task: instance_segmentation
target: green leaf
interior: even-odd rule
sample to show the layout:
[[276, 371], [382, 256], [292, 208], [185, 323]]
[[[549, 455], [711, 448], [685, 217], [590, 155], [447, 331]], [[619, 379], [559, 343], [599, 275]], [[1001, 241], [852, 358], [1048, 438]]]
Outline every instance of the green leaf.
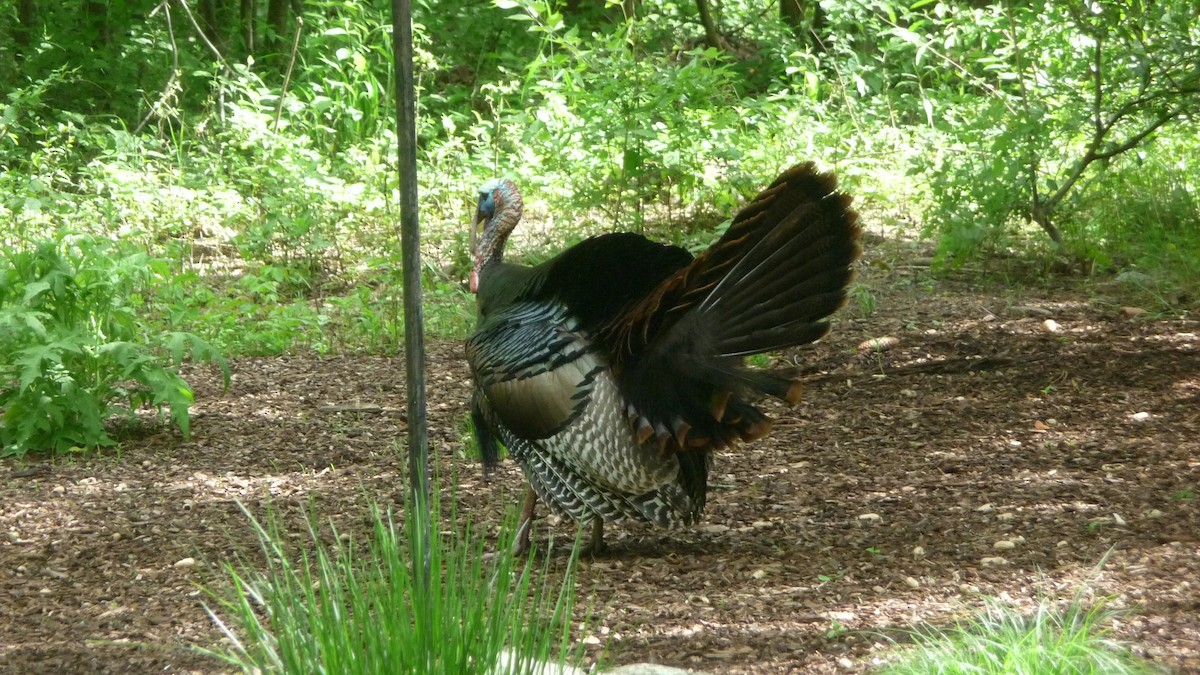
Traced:
[[62, 352], [73, 353], [81, 353], [80, 345], [73, 340], [65, 339], [46, 344], [36, 345], [19, 350], [15, 354], [14, 364], [20, 367], [20, 389], [24, 390], [29, 388], [36, 380], [47, 375], [42, 363], [48, 362], [53, 365], [62, 365]]
[[25, 289], [22, 300], [23, 304], [28, 305], [32, 304], [32, 300], [51, 289], [51, 285], [47, 281], [40, 280], [27, 283]]

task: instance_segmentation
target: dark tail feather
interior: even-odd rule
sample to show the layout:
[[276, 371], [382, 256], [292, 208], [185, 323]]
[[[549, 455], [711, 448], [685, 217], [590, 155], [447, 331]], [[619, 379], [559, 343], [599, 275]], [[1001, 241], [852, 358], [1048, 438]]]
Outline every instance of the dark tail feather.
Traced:
[[858, 255], [856, 215], [849, 207], [849, 197], [833, 191], [833, 179], [808, 172], [801, 172], [793, 176], [798, 192], [811, 196], [829, 190], [816, 201], [799, 204], [776, 224], [762, 223], [769, 231], [747, 250], [719, 284], [697, 308], [707, 323], [716, 327], [716, 353], [723, 356], [747, 355], [811, 342], [825, 335], [829, 328], [825, 319], [844, 304], [846, 287], [852, 278], [851, 265]]
[[474, 434], [476, 438], [485, 472], [488, 475], [499, 463], [499, 442], [492, 429], [486, 409], [486, 399], [477, 389], [473, 394], [471, 402], [471, 417]]
[[721, 239], [609, 327], [622, 387], [633, 408], [635, 427], [653, 429], [661, 444], [673, 441], [681, 447], [723, 447], [736, 440], [756, 438], [770, 429], [767, 417], [742, 397], [754, 393], [770, 395], [795, 403], [799, 397], [799, 384], [789, 377], [745, 368], [739, 357], [816, 341], [829, 331], [828, 317], [844, 304], [853, 262], [859, 254], [857, 216], [831, 175], [818, 173], [812, 163], [791, 167], [739, 213]]

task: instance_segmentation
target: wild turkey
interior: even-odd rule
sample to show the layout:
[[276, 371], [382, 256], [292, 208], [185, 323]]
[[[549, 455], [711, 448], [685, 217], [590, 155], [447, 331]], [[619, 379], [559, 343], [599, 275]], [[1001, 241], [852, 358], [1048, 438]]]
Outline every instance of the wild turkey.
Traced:
[[836, 179], [807, 163], [788, 169], [739, 212], [719, 241], [695, 258], [682, 248], [656, 243], [630, 232], [588, 238], [541, 265], [529, 267], [502, 262], [505, 242], [522, 217], [523, 203], [517, 187], [509, 180], [492, 180], [482, 185], [471, 235], [474, 265], [469, 284], [477, 296], [477, 328], [466, 344], [466, 354], [475, 382], [471, 413], [485, 466], [497, 463], [499, 440], [521, 467], [529, 484], [516, 544], [517, 551], [527, 550], [534, 507], [539, 498], [559, 515], [592, 524], [592, 549], [602, 547], [603, 521], [640, 520], [666, 527], [697, 522], [705, 505], [708, 472], [713, 452], [766, 435], [771, 421], [751, 401], [764, 393], [796, 404], [800, 383], [781, 374], [747, 368], [743, 357], [815, 341], [828, 332], [827, 317], [843, 304], [860, 235], [850, 198], [836, 190]]

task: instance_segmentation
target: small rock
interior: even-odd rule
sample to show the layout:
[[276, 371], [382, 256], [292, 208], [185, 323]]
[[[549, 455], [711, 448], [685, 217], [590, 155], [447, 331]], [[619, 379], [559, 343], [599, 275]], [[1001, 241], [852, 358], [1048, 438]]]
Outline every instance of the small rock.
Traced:
[[1016, 542], [1009, 540], [998, 540], [993, 545], [993, 549], [1002, 551], [1005, 550], [1013, 550], [1016, 546]]
[[885, 588], [879, 585], [872, 586], [872, 590], [878, 594], [884, 594], [887, 592]]
[[1121, 515], [1117, 513], [1112, 513], [1113, 522], [1118, 526], [1122, 526], [1126, 525], [1126, 521]]
[[881, 515], [874, 513], [865, 513], [858, 516], [858, 521], [864, 522], [875, 523], [881, 521]]
[[[520, 664], [522, 668], [521, 672], [527, 672], [531, 675], [584, 675], [583, 671], [573, 667], [549, 663], [524, 661]], [[490, 675], [501, 673], [516, 672], [519, 658], [510, 650], [505, 649], [500, 652], [495, 666], [486, 672]], [[642, 673], [646, 675], [653, 675], [656, 671], [630, 671], [630, 673]]]
[[188, 557], [180, 560], [173, 564], [173, 568], [190, 568], [195, 566], [196, 562], [194, 558]]
[[837, 662], [838, 666], [844, 670], [849, 671], [854, 670], [854, 666], [853, 662], [849, 659], [845, 657], [838, 657]]
[[917, 546], [912, 549], [912, 553], [913, 557], [918, 558], [925, 556], [925, 550], [922, 546]]
[[712, 524], [702, 525], [699, 529], [704, 532], [711, 534], [718, 534], [726, 532], [730, 529], [727, 525], [713, 523]]
[[57, 485], [52, 488], [51, 492], [57, 495], [61, 495], [65, 493], [65, 488], [61, 485]]
[[1147, 310], [1139, 307], [1128, 306], [1120, 308], [1119, 312], [1122, 317], [1128, 319], [1134, 319], [1147, 313]]
[[1010, 563], [1006, 558], [998, 556], [993, 557], [985, 557], [980, 560], [980, 564], [984, 567], [997, 567], [1006, 566]]
[[751, 573], [752, 578], [757, 579], [755, 580], [760, 580], [766, 577], [768, 573], [763, 569], [758, 569]]
[[594, 646], [602, 644], [600, 638], [594, 635], [589, 635], [582, 640], [583, 644]]
[[915, 589], [920, 587], [920, 582], [912, 576], [906, 576], [904, 579], [904, 583], [911, 588]]
[[1152, 509], [1151, 511], [1147, 513], [1147, 518], [1154, 519], [1162, 518], [1165, 514], [1160, 510], [1156, 509]]
[[994, 504], [988, 503], [983, 505], [976, 508], [976, 512], [983, 513], [988, 513], [994, 510]]
[[1042, 322], [1042, 326], [1044, 330], [1051, 333], [1055, 333], [1060, 332], [1061, 328], [1059, 324], [1052, 319], [1046, 319]]
[[1130, 419], [1135, 422], [1143, 422], [1148, 420], [1152, 417], [1151, 413], [1145, 412], [1138, 412], [1131, 415]]
[[996, 515], [997, 520], [1003, 522], [1007, 522], [1011, 521], [1015, 518], [1015, 514], [1008, 512], [1004, 512]]

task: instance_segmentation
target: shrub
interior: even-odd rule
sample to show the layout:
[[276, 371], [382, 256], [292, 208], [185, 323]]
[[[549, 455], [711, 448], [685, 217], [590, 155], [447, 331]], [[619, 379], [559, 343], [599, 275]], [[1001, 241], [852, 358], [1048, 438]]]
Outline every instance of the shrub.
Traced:
[[[175, 369], [189, 350], [193, 358], [220, 363], [228, 381], [228, 368], [221, 356], [203, 340], [186, 333], [151, 334], [137, 314], [149, 281], [167, 274], [166, 264], [143, 253], [122, 254], [110, 240], [83, 238], [69, 244], [61, 240], [45, 241], [28, 250], [3, 249], [7, 264], [0, 280], [0, 455], [22, 455], [31, 450], [66, 450], [114, 445], [105, 423], [115, 415], [131, 420], [142, 405], [169, 411], [171, 421], [187, 436], [192, 392]], [[163, 365], [159, 353], [168, 352], [172, 366]]]

